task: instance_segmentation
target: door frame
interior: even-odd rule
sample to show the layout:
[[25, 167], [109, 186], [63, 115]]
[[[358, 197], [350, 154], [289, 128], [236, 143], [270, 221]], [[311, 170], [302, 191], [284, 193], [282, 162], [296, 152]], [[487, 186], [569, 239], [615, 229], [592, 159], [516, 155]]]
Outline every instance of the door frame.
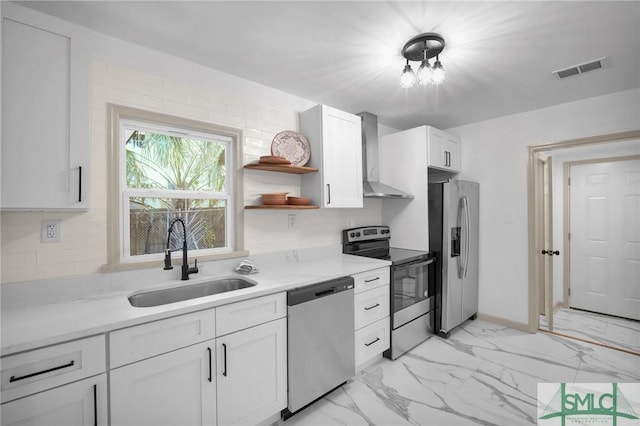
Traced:
[[[536, 230], [535, 251], [551, 250], [553, 241], [552, 204], [552, 157], [536, 152], [534, 178], [537, 182], [534, 186], [535, 195], [535, 226]], [[549, 256], [535, 256], [537, 264], [535, 270], [537, 275], [536, 280], [538, 287], [538, 304], [539, 314], [544, 314], [549, 331], [553, 329], [552, 303], [553, 299], [553, 259]]]
[[528, 299], [529, 303], [528, 312], [528, 331], [535, 334], [539, 327], [539, 292], [540, 278], [544, 272], [539, 269], [543, 262], [539, 262], [536, 244], [536, 237], [540, 232], [536, 219], [536, 190], [538, 183], [535, 178], [536, 162], [536, 154], [546, 151], [562, 149], [599, 144], [617, 142], [628, 140], [640, 139], [640, 129], [629, 131], [568, 140], [552, 143], [528, 146], [527, 179], [528, 221]]

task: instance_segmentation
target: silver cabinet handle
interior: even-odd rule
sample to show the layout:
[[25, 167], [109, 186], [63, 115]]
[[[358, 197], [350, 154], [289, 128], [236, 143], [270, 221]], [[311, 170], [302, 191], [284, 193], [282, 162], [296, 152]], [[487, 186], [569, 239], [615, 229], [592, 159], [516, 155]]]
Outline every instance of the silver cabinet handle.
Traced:
[[381, 305], [379, 303], [375, 303], [377, 304], [367, 307], [363, 308], [368, 311], [369, 310], [373, 309]]
[[364, 281], [365, 283], [369, 283], [375, 281], [380, 280], [380, 277], [374, 277], [376, 278], [365, 280]]
[[209, 346], [208, 348], [207, 346], [208, 354], [209, 372], [208, 381], [211, 382], [212, 382], [212, 350]]
[[331, 202], [331, 195], [330, 184], [326, 184], [327, 190], [327, 204], [330, 204]]

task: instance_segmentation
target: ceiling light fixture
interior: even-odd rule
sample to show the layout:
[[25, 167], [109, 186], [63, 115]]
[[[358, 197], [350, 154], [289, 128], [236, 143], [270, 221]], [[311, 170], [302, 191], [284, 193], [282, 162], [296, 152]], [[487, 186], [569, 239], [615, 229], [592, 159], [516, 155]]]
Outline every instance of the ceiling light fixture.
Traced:
[[[400, 78], [400, 85], [404, 88], [409, 88], [415, 85], [416, 80], [421, 85], [425, 85], [432, 84], [437, 85], [444, 82], [445, 76], [444, 68], [439, 60], [439, 54], [444, 50], [445, 44], [444, 38], [440, 34], [430, 32], [418, 35], [407, 41], [402, 49], [402, 55], [406, 60], [406, 64]], [[422, 61], [417, 73], [417, 79], [408, 61]], [[436, 57], [436, 61], [432, 67], [429, 63], [429, 59]]]
[[409, 63], [409, 61], [407, 58], [407, 62], [401, 75], [400, 82], [401, 87], [405, 88], [409, 88], [413, 86], [415, 84], [416, 78], [416, 77]]

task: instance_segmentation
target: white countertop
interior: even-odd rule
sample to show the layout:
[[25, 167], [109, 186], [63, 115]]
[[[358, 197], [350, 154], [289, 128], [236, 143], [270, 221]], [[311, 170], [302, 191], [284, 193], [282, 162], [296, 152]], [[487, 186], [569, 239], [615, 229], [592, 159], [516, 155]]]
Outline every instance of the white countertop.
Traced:
[[154, 307], [142, 308], [132, 307], [127, 299], [131, 294], [179, 285], [189, 285], [224, 277], [241, 276], [232, 270], [242, 259], [198, 263], [200, 273], [192, 275], [188, 281], [179, 281], [180, 266], [169, 272], [158, 268], [115, 273], [97, 274], [42, 281], [0, 285], [1, 304], [1, 356], [7, 355], [44, 346], [107, 332], [120, 328], [275, 293], [331, 279], [354, 274], [390, 265], [389, 261], [341, 254], [339, 245], [249, 256], [257, 265], [260, 273], [242, 276], [258, 283], [252, 287], [200, 298]]

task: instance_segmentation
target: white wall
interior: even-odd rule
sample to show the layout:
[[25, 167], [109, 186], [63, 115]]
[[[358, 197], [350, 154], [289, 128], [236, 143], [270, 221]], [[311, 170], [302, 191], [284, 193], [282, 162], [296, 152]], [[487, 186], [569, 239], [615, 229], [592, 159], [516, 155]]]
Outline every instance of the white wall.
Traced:
[[[255, 161], [262, 155], [269, 155], [272, 138], [281, 130], [298, 130], [298, 112], [311, 107], [316, 103], [265, 86], [220, 72], [174, 57], [99, 34], [90, 31], [93, 53], [92, 140], [86, 142], [92, 144], [92, 207], [87, 213], [18, 213], [2, 212], [1, 217], [1, 243], [2, 283], [16, 282], [97, 273], [106, 262], [107, 208], [107, 136], [106, 103], [114, 103], [233, 127], [244, 130], [244, 163]], [[364, 209], [296, 211], [245, 211], [245, 248], [254, 253], [276, 251], [340, 243], [342, 228], [380, 223], [380, 201], [366, 200]], [[300, 176], [246, 170], [244, 191], [246, 204], [256, 203], [260, 192], [288, 191], [299, 196]], [[42, 244], [39, 239], [42, 219], [61, 219], [61, 242], [56, 244]], [[296, 214], [296, 224], [292, 229], [287, 226], [288, 214]]]
[[607, 95], [458, 127], [446, 130], [462, 138], [462, 178], [480, 182], [480, 277], [479, 312], [524, 324], [528, 322], [527, 152], [528, 146], [631, 130], [640, 129], [640, 88]]

